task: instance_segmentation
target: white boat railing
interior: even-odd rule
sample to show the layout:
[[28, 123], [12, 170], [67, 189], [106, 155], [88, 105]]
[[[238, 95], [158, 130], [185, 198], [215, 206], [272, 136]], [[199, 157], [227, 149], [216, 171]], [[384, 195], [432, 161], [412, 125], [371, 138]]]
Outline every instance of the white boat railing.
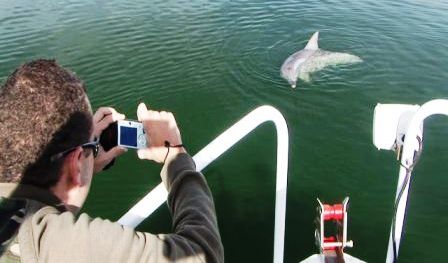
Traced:
[[[379, 125], [374, 129], [380, 133], [382, 129], [384, 134], [378, 135], [376, 139], [374, 130], [374, 143], [380, 149], [392, 149], [389, 138], [393, 135], [387, 131], [388, 127], [392, 127], [396, 132], [397, 139], [396, 143], [400, 144], [400, 137], [405, 134], [401, 155], [399, 176], [395, 201], [397, 204], [395, 220], [392, 224], [390, 234], [386, 262], [390, 263], [395, 262], [395, 257], [398, 257], [398, 253], [402, 236], [402, 232], [406, 210], [409, 187], [413, 169], [416, 161], [415, 156], [421, 154], [423, 138], [423, 124], [425, 119], [430, 116], [438, 114], [448, 115], [448, 100], [441, 99], [438, 99], [427, 102], [420, 107], [417, 105], [389, 105], [397, 108], [390, 110], [386, 110], [384, 114], [379, 114], [387, 120], [379, 120], [383, 125]], [[395, 232], [393, 233], [393, 224], [395, 224]], [[394, 240], [395, 242], [395, 253], [394, 250]], [[400, 191], [402, 193], [400, 199]]]
[[[422, 105], [415, 113], [410, 122], [406, 133], [401, 160], [401, 164], [397, 189], [396, 198], [397, 198], [402, 185], [405, 181], [407, 168], [413, 164], [415, 160], [413, 160], [415, 152], [419, 150], [419, 143], [416, 138], [419, 134], [422, 128], [424, 120], [428, 117], [437, 114], [448, 115], [448, 100], [439, 99], [430, 101]], [[404, 219], [405, 218], [407, 201], [409, 188], [409, 184], [407, 184], [402, 195], [402, 197], [399, 201], [398, 206], [395, 223], [395, 234], [396, 254], [398, 255]], [[391, 230], [386, 262], [394, 262], [394, 258], [392, 234], [392, 228]], [[410, 175], [409, 182], [411, 179], [411, 173]]]
[[[265, 105], [257, 108], [248, 114], [220, 135], [206, 146], [193, 157], [196, 164], [197, 171], [201, 171], [253, 130], [264, 122], [272, 121], [276, 127], [277, 135], [277, 157], [276, 180], [275, 222], [274, 237], [274, 254], [273, 263], [283, 263], [286, 207], [288, 163], [289, 139], [287, 124], [282, 114], [274, 107]], [[162, 182], [150, 192], [117, 221], [121, 224], [132, 227], [135, 227], [155, 211], [167, 198], [167, 192]]]

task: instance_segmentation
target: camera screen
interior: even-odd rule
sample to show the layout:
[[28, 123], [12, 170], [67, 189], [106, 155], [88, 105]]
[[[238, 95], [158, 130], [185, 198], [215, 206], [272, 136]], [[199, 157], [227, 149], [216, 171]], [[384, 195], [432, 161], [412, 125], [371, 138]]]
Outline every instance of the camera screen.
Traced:
[[120, 144], [130, 146], [137, 147], [137, 128], [127, 127], [121, 126], [120, 129]]

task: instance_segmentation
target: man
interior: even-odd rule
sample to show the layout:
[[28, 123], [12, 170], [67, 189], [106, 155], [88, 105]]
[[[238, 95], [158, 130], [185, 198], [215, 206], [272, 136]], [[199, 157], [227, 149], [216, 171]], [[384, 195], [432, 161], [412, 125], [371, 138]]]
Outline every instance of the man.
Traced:
[[169, 192], [168, 205], [173, 218], [173, 234], [154, 235], [137, 231], [103, 219], [91, 218], [85, 214], [76, 215], [87, 197], [93, 174], [99, 172], [116, 157], [125, 152], [125, 148], [117, 147], [105, 152], [97, 141], [102, 131], [112, 123], [125, 117], [111, 108], [100, 108], [93, 116], [83, 83], [71, 72], [62, 68], [51, 60], [36, 60], [22, 66], [9, 77], [0, 92], [0, 262], [224, 262], [224, 257], [211, 194], [203, 175], [195, 171], [194, 162], [183, 147], [176, 121], [171, 113], [148, 110], [145, 104], [140, 104], [137, 111], [138, 119], [143, 122], [151, 147], [138, 152], [139, 158], [165, 163], [160, 174]]

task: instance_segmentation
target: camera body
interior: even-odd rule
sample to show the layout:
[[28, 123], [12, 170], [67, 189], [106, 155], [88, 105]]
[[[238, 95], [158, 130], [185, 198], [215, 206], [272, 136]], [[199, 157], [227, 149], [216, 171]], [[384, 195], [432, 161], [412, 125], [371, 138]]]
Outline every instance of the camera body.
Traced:
[[141, 122], [130, 120], [120, 120], [109, 125], [102, 133], [100, 137], [100, 143], [106, 151], [107, 151], [116, 146], [122, 146], [127, 148], [136, 149], [142, 149], [148, 147], [145, 131]]
[[142, 123], [140, 122], [128, 120], [121, 120], [117, 122], [118, 129], [117, 130], [118, 134], [118, 138], [117, 145], [122, 146], [127, 148], [140, 149], [147, 148], [147, 144], [146, 135]]

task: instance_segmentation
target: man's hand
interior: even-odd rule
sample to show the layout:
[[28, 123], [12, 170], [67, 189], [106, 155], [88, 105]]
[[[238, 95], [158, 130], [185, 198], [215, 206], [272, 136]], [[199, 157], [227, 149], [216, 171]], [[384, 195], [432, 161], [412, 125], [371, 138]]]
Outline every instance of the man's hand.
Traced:
[[[94, 133], [95, 138], [99, 139], [101, 134], [110, 124], [119, 120], [125, 120], [125, 115], [119, 113], [114, 109], [110, 107], [100, 107], [96, 112], [93, 117], [93, 121]], [[101, 145], [100, 150], [98, 156], [94, 160], [94, 173], [97, 173], [103, 170], [106, 165], [110, 163], [113, 159], [127, 151], [127, 149], [121, 146], [117, 146], [113, 148], [106, 152]]]
[[147, 135], [147, 140], [150, 148], [138, 150], [138, 155], [140, 159], [152, 160], [159, 163], [165, 162], [167, 163], [179, 153], [186, 152], [183, 147], [172, 147], [169, 149], [164, 145], [166, 140], [171, 146], [180, 145], [182, 144], [181, 136], [174, 117], [171, 112], [148, 110], [144, 103], [140, 103], [137, 110], [138, 120], [142, 122]]

